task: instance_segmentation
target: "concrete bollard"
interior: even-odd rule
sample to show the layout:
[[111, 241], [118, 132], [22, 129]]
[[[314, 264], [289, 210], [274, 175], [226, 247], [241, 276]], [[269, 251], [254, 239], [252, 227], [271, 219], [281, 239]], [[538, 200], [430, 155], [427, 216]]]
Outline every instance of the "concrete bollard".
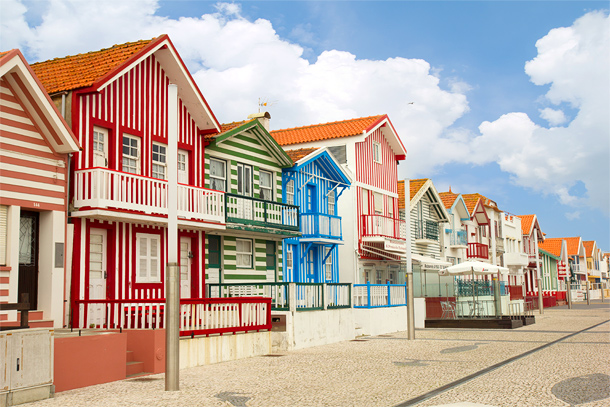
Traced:
[[587, 305], [590, 305], [590, 283], [588, 280], [586, 283], [586, 289]]

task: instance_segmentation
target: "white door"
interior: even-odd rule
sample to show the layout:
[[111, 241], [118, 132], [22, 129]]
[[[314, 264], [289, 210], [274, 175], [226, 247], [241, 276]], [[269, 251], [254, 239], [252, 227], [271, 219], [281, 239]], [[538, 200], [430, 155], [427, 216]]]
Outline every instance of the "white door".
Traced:
[[[107, 270], [106, 261], [107, 231], [104, 229], [90, 229], [89, 257], [89, 299], [106, 299], [106, 288]], [[89, 308], [88, 322], [86, 327], [91, 327], [91, 324], [101, 327], [105, 324], [105, 308], [103, 304], [91, 304]]]
[[107, 167], [108, 145], [108, 130], [98, 127], [94, 127], [93, 132], [93, 167]]
[[180, 240], [180, 294], [181, 298], [191, 298], [191, 259], [189, 255], [191, 252], [191, 238], [183, 237]]
[[178, 150], [178, 182], [184, 184], [189, 184], [189, 171], [188, 152], [184, 150]]

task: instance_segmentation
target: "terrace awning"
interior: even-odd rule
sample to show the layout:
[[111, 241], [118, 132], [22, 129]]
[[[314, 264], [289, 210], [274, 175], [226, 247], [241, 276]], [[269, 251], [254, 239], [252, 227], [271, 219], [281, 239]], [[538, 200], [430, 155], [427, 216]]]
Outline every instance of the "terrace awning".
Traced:
[[423, 270], [441, 270], [446, 268], [451, 265], [451, 263], [429, 257], [416, 254], [412, 254], [412, 261], [420, 263]]
[[503, 267], [494, 265], [487, 263], [476, 261], [467, 261], [439, 270], [439, 275], [487, 275], [500, 273], [503, 274], [508, 274], [509, 272], [508, 268]]

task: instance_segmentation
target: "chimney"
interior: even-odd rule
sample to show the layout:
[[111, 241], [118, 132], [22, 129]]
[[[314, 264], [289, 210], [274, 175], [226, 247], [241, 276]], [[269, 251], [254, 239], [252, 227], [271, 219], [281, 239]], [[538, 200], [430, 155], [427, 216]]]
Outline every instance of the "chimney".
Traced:
[[269, 124], [271, 116], [270, 116], [269, 112], [260, 112], [258, 113], [254, 113], [247, 116], [248, 119], [254, 119], [254, 118], [258, 119], [267, 131], [269, 131]]

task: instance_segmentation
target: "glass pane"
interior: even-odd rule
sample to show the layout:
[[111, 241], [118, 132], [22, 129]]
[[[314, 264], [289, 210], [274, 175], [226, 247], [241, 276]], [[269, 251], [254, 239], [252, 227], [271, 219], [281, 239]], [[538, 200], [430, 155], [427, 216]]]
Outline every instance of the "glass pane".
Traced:
[[270, 174], [266, 172], [260, 172], [260, 183], [261, 187], [271, 187], [271, 174]]
[[147, 243], [147, 238], [140, 238], [140, 248], [139, 253], [140, 251], [140, 256], [147, 256], [148, 252]]
[[32, 247], [32, 240], [34, 236], [34, 231], [35, 223], [33, 218], [20, 218], [20, 229], [19, 252], [19, 263], [26, 265], [33, 264], [34, 262]]
[[141, 258], [143, 259], [140, 259], [140, 267], [139, 274], [141, 278], [146, 278], [148, 274], [147, 267], [147, 261], [145, 258]]
[[151, 259], [150, 266], [151, 266], [150, 275], [151, 279], [157, 280], [159, 275], [158, 266], [158, 261], [155, 259]]
[[151, 251], [150, 256], [153, 257], [158, 257], [158, 241], [156, 238], [152, 238], [150, 239], [151, 247]]

